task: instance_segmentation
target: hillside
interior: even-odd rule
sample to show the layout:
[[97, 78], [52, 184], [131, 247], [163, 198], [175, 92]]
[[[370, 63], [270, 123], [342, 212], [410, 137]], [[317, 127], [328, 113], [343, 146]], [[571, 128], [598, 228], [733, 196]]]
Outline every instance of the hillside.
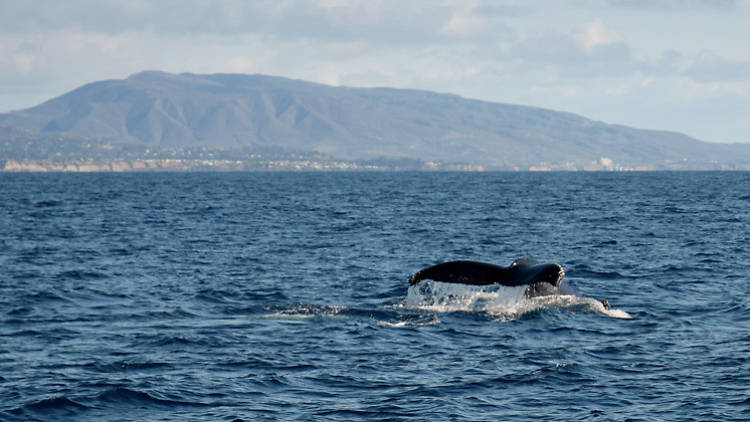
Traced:
[[214, 74], [210, 75], [176, 74], [149, 71], [136, 74], [126, 79], [94, 82], [29, 109], [0, 114], [0, 127], [16, 128], [46, 136], [54, 135], [102, 140], [110, 144], [139, 145], [154, 149], [205, 148], [274, 148], [323, 154], [344, 159], [390, 158], [478, 164], [490, 168], [527, 168], [531, 167], [582, 168], [588, 165], [659, 168], [718, 168], [750, 165], [750, 145], [727, 145], [702, 142], [675, 132], [644, 130], [594, 121], [573, 114], [537, 108], [472, 100], [453, 95], [413, 90], [336, 87], [263, 75]]

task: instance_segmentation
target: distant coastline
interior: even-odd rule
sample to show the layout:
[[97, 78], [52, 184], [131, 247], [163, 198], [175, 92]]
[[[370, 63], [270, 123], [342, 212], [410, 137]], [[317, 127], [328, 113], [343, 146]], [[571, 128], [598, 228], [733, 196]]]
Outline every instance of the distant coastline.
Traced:
[[333, 172], [356, 171], [389, 171], [393, 172], [406, 171], [449, 171], [472, 172], [497, 171], [560, 172], [628, 172], [653, 171], [750, 171], [750, 167], [724, 166], [697, 168], [690, 166], [681, 166], [677, 163], [671, 166], [655, 167], [651, 166], [623, 167], [606, 166], [595, 163], [581, 167], [558, 165], [541, 165], [524, 168], [486, 168], [480, 165], [431, 162], [425, 162], [420, 165], [414, 164], [406, 166], [383, 162], [379, 163], [341, 160], [260, 160], [251, 161], [245, 160], [194, 159], [164, 158], [163, 159], [109, 160], [75, 160], [65, 161], [39, 160], [0, 160], [0, 172], [7, 173], [42, 172], [79, 173], [110, 172], [114, 173], [137, 172], [223, 172], [296, 171], [328, 171]]
[[[24, 161], [6, 160], [2, 168], [2, 172], [157, 172], [161, 171], [174, 172], [189, 172], [212, 171], [222, 172], [243, 171], [380, 171], [423, 170], [418, 168], [396, 168], [383, 165], [366, 164], [353, 161], [338, 161], [282, 160], [255, 161], [203, 159], [181, 159], [168, 158], [164, 159], [123, 160], [77, 161], [62, 162], [25, 160]], [[480, 166], [461, 166], [453, 164], [442, 166], [435, 166], [435, 170], [483, 171]]]
[[750, 144], [724, 144], [704, 142], [676, 132], [641, 129], [595, 121], [571, 113], [524, 106], [467, 99], [454, 95], [404, 89], [336, 87], [265, 75], [215, 74], [207, 75], [142, 72], [124, 79], [94, 82], [28, 109], [0, 114], [0, 171], [111, 172], [140, 171], [397, 171], [401, 170], [490, 171], [622, 171], [678, 170], [750, 170]]

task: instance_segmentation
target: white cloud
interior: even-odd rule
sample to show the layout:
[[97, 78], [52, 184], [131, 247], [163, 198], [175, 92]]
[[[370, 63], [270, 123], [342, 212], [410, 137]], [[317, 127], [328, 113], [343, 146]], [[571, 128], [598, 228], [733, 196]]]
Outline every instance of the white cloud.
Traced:
[[595, 21], [587, 24], [573, 37], [576, 39], [586, 52], [590, 53], [595, 47], [606, 46], [619, 42], [623, 39], [617, 32], [607, 27], [600, 21]]
[[242, 56], [234, 56], [225, 61], [221, 67], [223, 72], [232, 73], [254, 73], [255, 69], [253, 61], [246, 57]]
[[601, 79], [621, 78], [631, 74], [637, 69], [637, 63], [633, 57], [629, 46], [620, 40], [621, 38], [597, 22], [585, 25], [582, 29], [565, 33], [550, 31], [524, 39], [514, 43], [509, 52], [509, 56], [514, 59], [520, 59], [525, 63], [528, 71], [537, 70], [541, 67], [552, 71], [561, 78], [575, 80], [596, 78]]
[[484, 31], [485, 21], [482, 17], [471, 15], [455, 15], [440, 29], [440, 33], [449, 37], [462, 38], [470, 38], [479, 35]]
[[34, 68], [35, 56], [28, 54], [21, 54], [16, 56], [12, 59], [16, 62], [16, 67], [21, 73], [26, 74], [30, 73]]

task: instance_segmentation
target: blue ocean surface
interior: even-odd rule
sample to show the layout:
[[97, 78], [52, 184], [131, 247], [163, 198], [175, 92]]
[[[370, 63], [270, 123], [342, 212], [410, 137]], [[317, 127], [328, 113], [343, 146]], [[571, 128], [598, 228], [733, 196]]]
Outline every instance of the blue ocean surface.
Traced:
[[[670, 420], [750, 420], [750, 172], [652, 173], [288, 173], [0, 174], [0, 420], [46, 421], [363, 420]], [[417, 270], [446, 260], [467, 259], [506, 265], [521, 257], [562, 264], [566, 268], [565, 290], [550, 296], [525, 298], [522, 288], [462, 286], [428, 281], [410, 288], [408, 279]], [[613, 307], [606, 310], [599, 300], [607, 299]]]

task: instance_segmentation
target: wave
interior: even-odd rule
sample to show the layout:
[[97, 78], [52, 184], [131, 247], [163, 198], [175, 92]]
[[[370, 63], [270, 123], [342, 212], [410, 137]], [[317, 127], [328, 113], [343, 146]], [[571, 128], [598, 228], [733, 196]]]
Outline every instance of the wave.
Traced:
[[[9, 410], [8, 414], [16, 416], [23, 416], [25, 420], [73, 420], [79, 417], [83, 413], [92, 409], [109, 407], [113, 405], [120, 409], [124, 406], [130, 406], [140, 408], [162, 408], [211, 406], [212, 404], [194, 401], [182, 400], [166, 397], [161, 394], [153, 392], [146, 392], [122, 387], [108, 388], [94, 397], [80, 397], [73, 399], [63, 396], [49, 397], [26, 404], [21, 407]], [[88, 405], [80, 403], [80, 401], [86, 402]]]
[[64, 397], [51, 397], [34, 402], [26, 405], [25, 408], [32, 411], [39, 412], [54, 412], [64, 410], [75, 411], [89, 408], [89, 407]]
[[[7, 414], [24, 418], [21, 420], [30, 421], [63, 420], [69, 420], [74, 419], [84, 412], [90, 409], [90, 407], [63, 396], [56, 396], [54, 397], [49, 397], [26, 404], [21, 407], [13, 409], [7, 411]], [[2, 412], [0, 412], [0, 419], [2, 419]]]
[[109, 389], [96, 397], [103, 402], [121, 404], [127, 404], [140, 406], [147, 405], [155, 405], [168, 407], [181, 406], [205, 406], [205, 403], [169, 399], [165, 398], [161, 398], [146, 392], [121, 387]]
[[61, 200], [39, 200], [37, 201], [31, 201], [30, 204], [31, 206], [39, 208], [55, 207], [63, 205], [64, 202]]
[[108, 277], [108, 275], [100, 272], [95, 271], [83, 270], [70, 270], [61, 272], [56, 277], [61, 280], [74, 280], [79, 281], [94, 280], [103, 279]]

